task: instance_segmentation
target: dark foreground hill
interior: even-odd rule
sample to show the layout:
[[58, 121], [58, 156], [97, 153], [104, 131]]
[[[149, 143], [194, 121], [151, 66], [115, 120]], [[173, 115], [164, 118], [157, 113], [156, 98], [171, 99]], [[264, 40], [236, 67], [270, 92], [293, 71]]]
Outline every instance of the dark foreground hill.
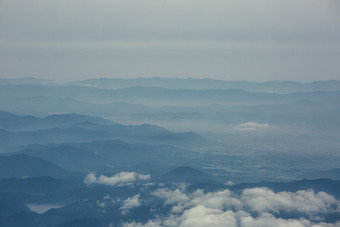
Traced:
[[49, 176], [57, 178], [68, 178], [78, 176], [75, 174], [59, 167], [50, 162], [39, 158], [33, 157], [23, 154], [17, 154], [19, 155], [4, 156], [0, 156], [0, 178], [13, 178], [11, 177], [21, 178], [34, 177]]

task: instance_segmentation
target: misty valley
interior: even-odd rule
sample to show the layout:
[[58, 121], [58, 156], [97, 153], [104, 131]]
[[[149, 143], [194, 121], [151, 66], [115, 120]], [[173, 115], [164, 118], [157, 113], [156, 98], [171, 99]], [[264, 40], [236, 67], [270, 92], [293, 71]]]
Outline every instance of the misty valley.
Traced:
[[202, 226], [252, 227], [257, 226], [315, 226], [333, 227], [340, 226], [340, 81], [320, 81], [305, 83], [288, 81], [250, 82], [207, 79], [149, 78], [123, 79], [95, 79], [61, 83], [49, 80], [30, 78], [17, 79], [0, 79], [0, 226], [54, 227], [101, 226], [105, 227]]

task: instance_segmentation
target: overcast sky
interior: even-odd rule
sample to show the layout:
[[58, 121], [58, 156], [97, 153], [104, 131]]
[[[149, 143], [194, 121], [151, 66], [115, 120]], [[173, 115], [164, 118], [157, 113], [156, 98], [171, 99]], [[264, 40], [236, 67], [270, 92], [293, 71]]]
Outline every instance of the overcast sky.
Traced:
[[340, 0], [334, 0], [0, 0], [0, 78], [35, 77], [59, 80], [75, 80], [99, 77], [128, 78], [141, 77], [186, 77], [203, 78], [207, 77], [228, 80], [247, 80], [252, 81], [285, 80], [311, 81], [316, 80], [340, 79]]

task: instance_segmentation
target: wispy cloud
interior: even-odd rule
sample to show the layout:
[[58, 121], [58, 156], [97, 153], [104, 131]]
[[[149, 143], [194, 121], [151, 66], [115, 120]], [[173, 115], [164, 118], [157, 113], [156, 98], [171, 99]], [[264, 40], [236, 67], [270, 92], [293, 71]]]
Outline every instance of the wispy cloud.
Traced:
[[234, 130], [241, 131], [252, 131], [261, 130], [269, 128], [269, 124], [265, 123], [249, 122], [245, 122], [247, 123], [242, 123], [234, 127]]

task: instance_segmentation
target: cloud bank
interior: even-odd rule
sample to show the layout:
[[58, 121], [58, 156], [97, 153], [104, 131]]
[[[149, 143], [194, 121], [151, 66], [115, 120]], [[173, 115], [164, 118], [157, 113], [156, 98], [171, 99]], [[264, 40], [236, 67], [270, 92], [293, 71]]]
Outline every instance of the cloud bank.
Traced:
[[204, 193], [201, 189], [191, 193], [187, 193], [179, 189], [171, 190], [167, 188], [160, 188], [153, 192], [152, 195], [164, 200], [164, 204], [171, 206], [170, 212], [164, 217], [158, 217], [145, 223], [141, 223], [131, 222], [122, 224], [125, 227], [149, 227], [153, 226], [184, 227], [210, 227], [214, 226], [219, 227], [223, 226], [234, 227], [273, 227], [277, 226], [282, 227], [340, 227], [340, 222], [332, 223], [327, 223], [324, 217], [330, 214], [337, 214], [340, 210], [340, 202], [333, 197], [323, 192], [316, 193], [311, 190], [302, 190], [294, 193], [290, 192], [280, 192], [276, 193], [267, 188], [258, 188], [246, 189], [238, 194], [236, 194], [228, 190]]
[[148, 175], [141, 174], [134, 172], [121, 172], [111, 177], [108, 177], [104, 175], [101, 175], [97, 178], [95, 173], [89, 173], [84, 180], [84, 183], [88, 185], [95, 184], [102, 184], [112, 186], [125, 186], [130, 185], [137, 181], [143, 180], [147, 180], [151, 178], [151, 176], [147, 174]]

